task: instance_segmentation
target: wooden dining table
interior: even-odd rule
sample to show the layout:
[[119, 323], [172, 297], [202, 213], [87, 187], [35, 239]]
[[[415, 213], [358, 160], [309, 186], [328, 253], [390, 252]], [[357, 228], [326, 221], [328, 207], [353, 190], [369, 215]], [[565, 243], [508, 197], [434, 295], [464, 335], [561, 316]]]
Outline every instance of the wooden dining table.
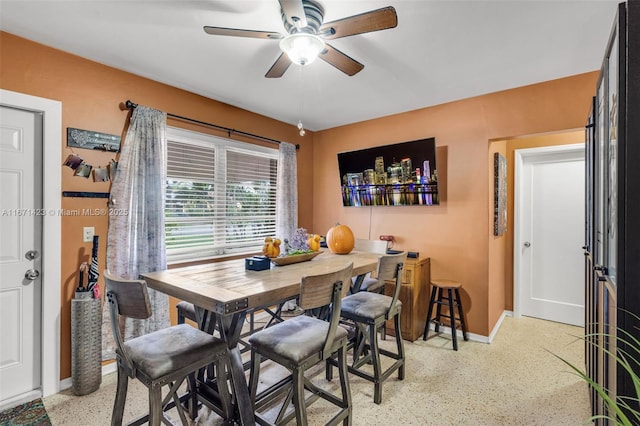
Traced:
[[211, 317], [217, 322], [222, 337], [228, 345], [230, 358], [230, 373], [233, 386], [236, 420], [243, 425], [255, 425], [253, 406], [249, 392], [239, 345], [247, 311], [273, 306], [296, 297], [299, 293], [302, 276], [321, 274], [343, 267], [353, 261], [353, 274], [361, 280], [366, 273], [374, 271], [380, 254], [360, 251], [354, 251], [345, 255], [338, 255], [324, 249], [321, 254], [309, 261], [280, 266], [272, 264], [270, 269], [259, 271], [245, 269], [245, 258], [170, 269], [140, 274], [151, 288], [195, 305], [199, 326], [209, 332], [213, 332]]

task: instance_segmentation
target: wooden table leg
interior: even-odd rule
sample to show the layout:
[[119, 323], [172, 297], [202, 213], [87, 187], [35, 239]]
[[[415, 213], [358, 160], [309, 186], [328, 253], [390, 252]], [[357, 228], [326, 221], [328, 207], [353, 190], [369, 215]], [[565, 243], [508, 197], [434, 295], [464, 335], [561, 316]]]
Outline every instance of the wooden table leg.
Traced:
[[220, 318], [222, 333], [229, 347], [230, 365], [230, 371], [233, 384], [233, 393], [235, 397], [236, 411], [239, 415], [240, 425], [255, 426], [254, 408], [251, 399], [248, 385], [246, 381], [244, 368], [241, 356], [239, 345], [240, 337], [245, 318], [245, 312], [240, 313], [236, 313], [231, 316], [225, 316]]
[[235, 411], [239, 417], [239, 424], [244, 425], [251, 426], [255, 425], [254, 410], [245, 376], [244, 368], [241, 356], [241, 351], [239, 346], [242, 330], [245, 320], [246, 312], [240, 312], [227, 316], [217, 315], [196, 306], [196, 318], [201, 329], [212, 334], [215, 332], [215, 325], [217, 322], [221, 337], [226, 342], [229, 349], [230, 365], [230, 371], [233, 387], [232, 392], [236, 406]]

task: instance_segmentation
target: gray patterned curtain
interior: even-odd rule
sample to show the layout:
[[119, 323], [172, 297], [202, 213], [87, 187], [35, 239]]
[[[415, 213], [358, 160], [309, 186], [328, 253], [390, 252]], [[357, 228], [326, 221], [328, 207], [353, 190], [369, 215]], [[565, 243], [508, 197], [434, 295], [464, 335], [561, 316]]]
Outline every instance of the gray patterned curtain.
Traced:
[[[292, 237], [297, 227], [298, 211], [297, 176], [297, 162], [295, 145], [281, 141], [279, 149], [279, 154], [277, 174], [276, 201], [276, 237], [283, 239]], [[291, 301], [283, 305], [283, 310], [294, 310], [296, 306], [295, 302]]]
[[277, 174], [276, 203], [276, 235], [282, 239], [292, 237], [297, 227], [298, 211], [297, 176], [297, 162], [295, 145], [281, 141], [279, 148], [279, 154]]
[[[107, 269], [115, 276], [128, 279], [137, 279], [140, 273], [166, 268], [165, 235], [164, 222], [166, 167], [166, 113], [139, 105], [133, 112], [129, 126], [121, 152], [116, 173], [112, 183], [110, 204], [111, 212], [109, 223], [107, 246]], [[170, 326], [168, 296], [150, 289], [149, 293], [153, 315], [147, 320], [127, 320], [126, 324], [122, 324], [125, 340]], [[108, 307], [106, 302], [103, 313], [103, 359], [114, 359], [115, 344], [110, 329]]]

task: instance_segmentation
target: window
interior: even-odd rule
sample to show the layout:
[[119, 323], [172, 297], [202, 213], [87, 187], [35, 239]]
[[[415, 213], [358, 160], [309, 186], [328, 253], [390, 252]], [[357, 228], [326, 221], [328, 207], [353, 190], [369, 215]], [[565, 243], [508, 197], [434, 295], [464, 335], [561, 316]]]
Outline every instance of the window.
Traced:
[[238, 142], [169, 127], [167, 133], [167, 168], [165, 222], [167, 259], [169, 263], [195, 260], [228, 254], [257, 251], [264, 241], [264, 237], [275, 235], [277, 158], [278, 150], [256, 145]]

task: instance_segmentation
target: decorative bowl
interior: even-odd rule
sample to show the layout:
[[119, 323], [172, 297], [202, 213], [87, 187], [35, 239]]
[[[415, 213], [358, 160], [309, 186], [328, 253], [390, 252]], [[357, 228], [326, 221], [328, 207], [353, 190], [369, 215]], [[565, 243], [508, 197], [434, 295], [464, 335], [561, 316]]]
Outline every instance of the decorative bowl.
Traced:
[[308, 261], [312, 259], [322, 253], [321, 251], [313, 252], [295, 255], [272, 258], [270, 259], [274, 264], [278, 266], [282, 266], [301, 262]]

